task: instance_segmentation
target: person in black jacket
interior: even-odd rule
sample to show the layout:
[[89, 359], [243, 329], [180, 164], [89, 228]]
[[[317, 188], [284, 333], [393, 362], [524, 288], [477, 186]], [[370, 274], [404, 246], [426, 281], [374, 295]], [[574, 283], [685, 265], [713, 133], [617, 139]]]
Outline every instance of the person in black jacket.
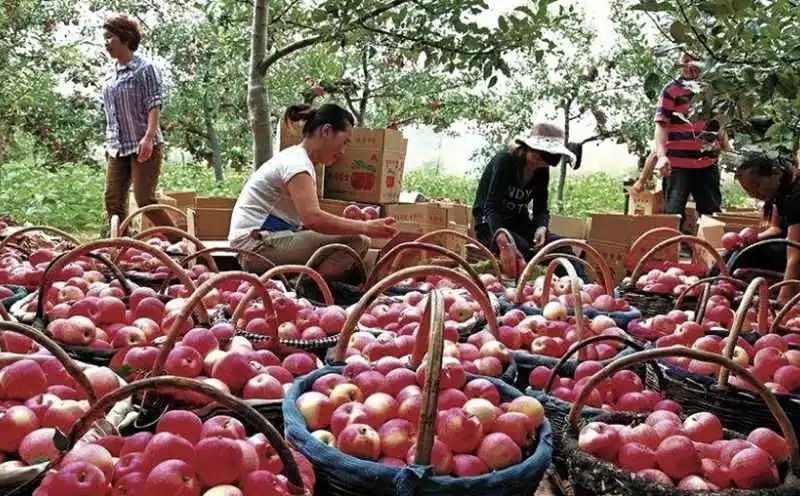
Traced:
[[[496, 154], [482, 174], [473, 207], [475, 229], [478, 240], [488, 248], [499, 252], [507, 272], [518, 271], [524, 260], [530, 260], [540, 247], [559, 238], [548, 231], [549, 220], [548, 195], [550, 168], [559, 164], [562, 158], [577, 166], [576, 154], [564, 145], [564, 134], [562, 129], [553, 124], [539, 123], [534, 126], [531, 136], [516, 140], [512, 146]], [[499, 229], [505, 229], [514, 239], [509, 241], [503, 233], [495, 235]]]

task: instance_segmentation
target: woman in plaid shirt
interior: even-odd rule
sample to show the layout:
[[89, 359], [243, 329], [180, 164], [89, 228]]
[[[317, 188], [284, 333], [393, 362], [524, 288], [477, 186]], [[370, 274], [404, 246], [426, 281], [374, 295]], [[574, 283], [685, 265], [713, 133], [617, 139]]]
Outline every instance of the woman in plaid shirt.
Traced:
[[[121, 220], [127, 216], [128, 192], [132, 183], [137, 205], [141, 207], [158, 202], [155, 195], [163, 157], [163, 136], [159, 127], [161, 108], [164, 102], [161, 77], [155, 66], [135, 54], [141, 39], [138, 23], [127, 15], [119, 15], [108, 19], [104, 24], [105, 47], [110, 56], [116, 61], [104, 84], [103, 101], [107, 122], [105, 137], [105, 146], [108, 165], [107, 170], [105, 196], [105, 206], [108, 219], [117, 214]], [[175, 225], [165, 211], [155, 211], [146, 214], [155, 225]]]

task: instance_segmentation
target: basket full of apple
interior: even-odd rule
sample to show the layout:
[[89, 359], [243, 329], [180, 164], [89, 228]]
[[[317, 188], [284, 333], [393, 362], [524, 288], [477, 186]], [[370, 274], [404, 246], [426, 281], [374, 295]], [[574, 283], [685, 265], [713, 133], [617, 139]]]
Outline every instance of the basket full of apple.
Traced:
[[[778, 402], [794, 424], [800, 422], [800, 409], [797, 398], [800, 391], [800, 351], [793, 349], [791, 337], [767, 332], [769, 305], [766, 297], [767, 283], [763, 278], [756, 278], [748, 285], [727, 336], [706, 333], [706, 328], [690, 320], [678, 325], [674, 334], [656, 340], [656, 347], [663, 348], [678, 345], [720, 355], [747, 369], [775, 395]], [[679, 401], [688, 413], [707, 411], [713, 412], [729, 425], [752, 429], [763, 426], [777, 428], [773, 416], [758, 399], [753, 385], [738, 373], [730, 374], [728, 370], [718, 364], [678, 356], [664, 360], [664, 386], [667, 394]], [[748, 315], [749, 308], [759, 291], [762, 296], [758, 302], [760, 316], [755, 323], [756, 340], [752, 343], [740, 336]]]
[[341, 390], [347, 379], [341, 366], [330, 366], [297, 380], [284, 403], [287, 439], [315, 466], [318, 491], [323, 494], [338, 495], [374, 494], [379, 495], [451, 495], [460, 494], [483, 495], [533, 494], [549, 463], [552, 449], [550, 427], [538, 402], [499, 380], [466, 373], [458, 364], [444, 362], [444, 301], [437, 289], [428, 294], [426, 314], [411, 357], [410, 368], [399, 364], [380, 380]]
[[[568, 426], [564, 441], [569, 462], [569, 481], [580, 494], [599, 495], [654, 495], [673, 496], [696, 493], [727, 495], [791, 495], [800, 493], [800, 462], [796, 435], [792, 424], [772, 393], [753, 375], [743, 367], [717, 354], [676, 346], [668, 348], [638, 352], [614, 362], [593, 376], [578, 396], [567, 418]], [[622, 368], [645, 361], [668, 357], [677, 357], [713, 363], [741, 376], [758, 392], [780, 429], [776, 431], [763, 427], [741, 429], [742, 425], [725, 423], [712, 412], [698, 412], [684, 418], [669, 410], [658, 410], [648, 414], [618, 413], [603, 415], [582, 422], [580, 412], [589, 396], [605, 381]]]
[[17, 230], [4, 238], [0, 239], [0, 284], [7, 284], [24, 287], [29, 291], [35, 290], [44, 274], [48, 264], [59, 255], [80, 244], [78, 240], [69, 234], [58, 229], [47, 226], [29, 226]]
[[[695, 250], [702, 249], [714, 259], [721, 275], [729, 275], [728, 268], [719, 253], [706, 241], [694, 236], [679, 235], [660, 242], [651, 248], [638, 262], [632, 271], [631, 275], [622, 282], [620, 289], [626, 300], [641, 311], [643, 316], [648, 317], [666, 313], [674, 307], [676, 299], [687, 287], [694, 284], [708, 274], [697, 271], [690, 276], [684, 267], [670, 267], [663, 271], [656, 268], [649, 270], [645, 275], [645, 266], [651, 258], [674, 246], [686, 245]], [[699, 296], [699, 290], [690, 296]], [[708, 266], [707, 272], [711, 270]]]
[[[523, 271], [516, 287], [506, 290], [502, 303], [501, 310], [518, 309], [530, 315], [543, 314], [549, 304], [548, 315], [555, 309], [566, 308], [568, 315], [574, 315], [576, 305], [571, 276], [567, 275], [546, 278], [541, 274], [530, 285], [529, 281], [538, 270], [542, 263], [558, 258], [564, 259], [573, 264], [580, 264], [589, 272], [594, 274], [596, 282], [588, 283], [578, 278], [578, 288], [580, 293], [583, 315], [592, 318], [599, 315], [611, 316], [619, 327], [625, 329], [630, 321], [641, 317], [641, 313], [624, 299], [614, 296], [613, 278], [609, 266], [599, 253], [591, 246], [578, 240], [562, 239], [543, 247], [527, 265]], [[582, 251], [594, 264], [585, 259], [558, 251], [569, 249]]]
[[[279, 432], [267, 420], [251, 407], [211, 386], [189, 379], [165, 376], [144, 379], [131, 383], [102, 398], [78, 420], [69, 433], [62, 449], [49, 465], [48, 470], [33, 492], [33, 496], [93, 496], [140, 495], [156, 496], [243, 495], [311, 495], [314, 490], [314, 472], [308, 461], [288, 446]], [[102, 419], [112, 405], [133, 395], [150, 390], [180, 390], [203, 396], [229, 410], [231, 414], [201, 418], [192, 411], [173, 409], [150, 421], [150, 429], [142, 430], [135, 424], [144, 424], [146, 419], [141, 419], [118, 430]]]

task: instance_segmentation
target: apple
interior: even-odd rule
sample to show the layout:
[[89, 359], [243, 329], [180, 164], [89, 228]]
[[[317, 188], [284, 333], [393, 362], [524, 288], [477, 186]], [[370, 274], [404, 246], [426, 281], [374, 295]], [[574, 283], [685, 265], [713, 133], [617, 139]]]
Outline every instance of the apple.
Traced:
[[506, 434], [499, 432], [495, 432], [489, 434], [482, 439], [478, 448], [476, 454], [490, 469], [499, 470], [520, 463], [522, 459], [522, 453], [520, 447]]
[[91, 384], [97, 397], [100, 398], [118, 389], [120, 385], [119, 378], [113, 371], [106, 367], [90, 367], [83, 371]]
[[672, 479], [668, 475], [661, 471], [656, 469], [644, 469], [636, 473], [636, 477], [647, 479], [656, 483], [670, 487], [674, 486]]
[[608, 461], [614, 461], [622, 444], [622, 439], [620, 433], [605, 423], [595, 422], [591, 422], [582, 429], [579, 435], [578, 443], [581, 450], [601, 459]]
[[757, 489], [770, 488], [778, 485], [780, 481], [777, 469], [769, 453], [765, 450], [758, 447], [750, 447], [738, 452], [731, 460], [729, 468], [732, 479], [738, 488], [745, 489]]
[[48, 493], [55, 495], [86, 496], [104, 496], [106, 492], [107, 481], [102, 471], [97, 467], [88, 462], [80, 461], [75, 461], [61, 466], [58, 471], [53, 477], [48, 487]]
[[243, 458], [242, 451], [236, 440], [222, 437], [208, 437], [203, 439], [195, 446], [197, 475], [204, 486], [212, 486], [236, 483], [240, 477]]
[[203, 328], [193, 328], [182, 338], [181, 343], [185, 346], [191, 347], [198, 351], [199, 354], [204, 357], [213, 350], [219, 349], [219, 341], [211, 330]]
[[348, 402], [336, 408], [331, 415], [330, 430], [337, 438], [341, 432], [346, 426], [354, 424], [363, 424], [368, 425], [376, 429], [381, 425], [380, 419], [369, 412], [362, 403], [354, 402]]
[[705, 443], [712, 443], [723, 438], [723, 429], [720, 420], [713, 414], [706, 412], [699, 412], [688, 417], [683, 424], [683, 429], [687, 436], [693, 441]]
[[624, 470], [632, 472], [638, 472], [642, 470], [656, 468], [656, 453], [652, 448], [636, 442], [623, 444], [620, 449], [618, 455], [617, 465]]
[[346, 454], [364, 459], [373, 460], [377, 460], [380, 456], [381, 448], [379, 435], [370, 425], [354, 423], [347, 426], [341, 431], [337, 437], [337, 446], [339, 450]]
[[659, 445], [656, 451], [656, 456], [658, 463], [658, 468], [668, 475], [672, 478], [678, 480], [693, 474], [699, 473], [701, 466], [700, 460], [692, 442], [688, 437], [681, 435], [673, 435], [663, 440]]
[[120, 450], [120, 455], [121, 457], [131, 453], [143, 453], [143, 452], [147, 445], [154, 435], [151, 432], [143, 431], [134, 434], [125, 438], [122, 448]]
[[240, 393], [247, 382], [258, 374], [258, 370], [249, 359], [245, 353], [236, 351], [231, 351], [217, 361], [213, 366], [211, 376], [221, 381], [226, 384], [233, 393]]
[[192, 378], [199, 376], [203, 369], [203, 358], [195, 348], [181, 345], [172, 349], [168, 355], [164, 365], [164, 369], [167, 374], [181, 377]]
[[517, 412], [506, 412], [498, 416], [491, 427], [491, 432], [499, 432], [508, 435], [520, 448], [524, 449], [531, 445], [532, 441], [532, 437], [536, 429], [536, 427], [533, 422], [527, 415]]
[[747, 440], [754, 445], [766, 451], [770, 454], [778, 465], [788, 460], [790, 456], [791, 449], [787, 441], [781, 436], [769, 428], [757, 428], [748, 435]]
[[447, 445], [452, 452], [457, 453], [471, 453], [477, 448], [483, 436], [484, 430], [480, 418], [469, 414], [462, 408], [455, 408], [448, 410], [439, 412], [437, 416], [436, 427], [436, 433], [439, 439]]
[[242, 394], [242, 399], [258, 399], [273, 400], [282, 399], [284, 395], [284, 391], [282, 385], [278, 380], [267, 373], [261, 373], [250, 379], [244, 386]]
[[395, 418], [397, 413], [398, 405], [394, 397], [386, 393], [380, 392], [373, 394], [366, 398], [363, 405], [365, 409], [373, 418], [377, 419], [377, 425], [379, 426], [392, 418]]
[[182, 437], [194, 445], [200, 441], [202, 434], [203, 424], [201, 419], [195, 413], [184, 410], [172, 410], [162, 415], [157, 424], [156, 433], [167, 432]]
[[54, 404], [46, 411], [41, 420], [41, 427], [50, 427], [59, 429], [63, 433], [67, 433], [75, 422], [85, 413], [88, 411], [88, 403], [83, 401], [68, 400], [64, 400], [59, 403]]
[[204, 422], [201, 434], [201, 438], [213, 437], [217, 436], [231, 438], [236, 440], [241, 439], [245, 439], [246, 435], [244, 425], [237, 419], [224, 415], [218, 415]]
[[6, 366], [0, 373], [0, 397], [7, 399], [24, 401], [31, 397], [44, 393], [47, 386], [47, 379], [41, 367], [36, 361], [28, 359], [23, 359]]
[[701, 460], [701, 475], [705, 479], [721, 489], [725, 489], [731, 486], [731, 475], [729, 469], [726, 467], [721, 465], [718, 460], [705, 458]]
[[330, 424], [331, 417], [334, 407], [334, 403], [326, 396], [321, 393], [310, 391], [300, 395], [296, 401], [296, 406], [303, 416], [307, 425], [310, 430], [326, 429]]
[[26, 464], [31, 465], [45, 461], [53, 461], [60, 456], [60, 451], [56, 447], [53, 440], [56, 433], [55, 429], [51, 428], [41, 428], [33, 431], [24, 437], [20, 443], [18, 452], [20, 457]]
[[114, 461], [111, 454], [103, 447], [93, 443], [89, 443], [75, 448], [71, 451], [67, 453], [61, 463], [62, 466], [77, 462], [84, 462], [93, 465], [101, 470], [106, 481], [111, 481], [114, 473]]
[[489, 472], [489, 467], [479, 457], [469, 454], [455, 454], [452, 459], [452, 470], [453, 474], [459, 477], [473, 477], [482, 475]]
[[17, 405], [10, 408], [4, 411], [0, 411], [0, 452], [14, 453], [18, 451], [21, 442], [27, 435], [39, 428], [40, 424], [39, 419], [34, 411], [25, 406]]
[[[434, 438], [431, 454], [431, 464], [433, 468], [433, 472], [438, 475], [449, 475], [452, 471], [453, 454], [445, 443], [444, 443], [437, 438]], [[416, 463], [417, 447], [415, 443], [409, 450], [406, 456], [406, 460], [408, 464], [412, 464]]]
[[508, 404], [507, 409], [508, 412], [516, 412], [524, 414], [533, 422], [534, 429], [537, 429], [543, 422], [545, 415], [544, 409], [542, 405], [537, 399], [523, 395], [514, 399]]
[[196, 454], [194, 446], [184, 438], [168, 432], [163, 432], [154, 435], [145, 448], [143, 452], [143, 465], [146, 469], [150, 469], [169, 459], [182, 460], [193, 467], [196, 459]]
[[193, 467], [182, 460], [171, 459], [160, 464], [151, 470], [146, 479], [144, 493], [148, 496], [200, 496], [201, 484]]

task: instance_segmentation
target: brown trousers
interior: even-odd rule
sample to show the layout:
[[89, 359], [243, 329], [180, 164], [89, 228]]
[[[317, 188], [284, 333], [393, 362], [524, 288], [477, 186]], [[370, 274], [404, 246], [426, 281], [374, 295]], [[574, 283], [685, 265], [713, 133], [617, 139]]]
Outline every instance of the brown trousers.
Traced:
[[[139, 207], [157, 203], [156, 192], [163, 159], [163, 148], [160, 144], [154, 147], [151, 156], [147, 161], [139, 162], [136, 154], [123, 157], [112, 157], [107, 154], [107, 167], [105, 197], [105, 208], [108, 221], [114, 215], [118, 215], [121, 222], [128, 216], [128, 193], [132, 183], [136, 202]], [[157, 210], [144, 213], [154, 225], [175, 225], [166, 211]]]

